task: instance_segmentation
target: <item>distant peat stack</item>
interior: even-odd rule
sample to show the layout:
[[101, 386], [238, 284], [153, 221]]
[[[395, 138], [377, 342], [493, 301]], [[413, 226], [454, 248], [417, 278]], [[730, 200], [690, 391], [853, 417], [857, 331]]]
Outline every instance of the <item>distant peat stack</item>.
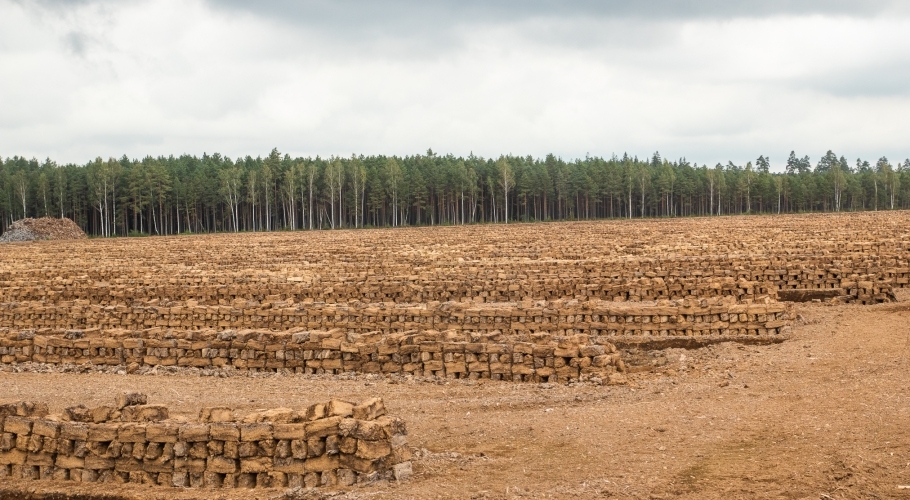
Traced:
[[16, 221], [9, 226], [6, 232], [0, 235], [0, 243], [13, 242], [22, 242], [44, 240], [74, 240], [87, 238], [86, 234], [71, 219], [44, 217], [39, 219], [27, 218]]

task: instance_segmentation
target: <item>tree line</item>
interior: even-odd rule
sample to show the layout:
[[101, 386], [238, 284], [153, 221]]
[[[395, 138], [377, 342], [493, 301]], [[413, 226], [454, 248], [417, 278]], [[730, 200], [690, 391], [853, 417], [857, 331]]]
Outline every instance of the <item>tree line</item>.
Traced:
[[884, 156], [873, 163], [859, 159], [853, 164], [829, 151], [815, 163], [791, 151], [783, 173], [770, 172], [770, 162], [764, 155], [741, 166], [730, 162], [709, 167], [682, 159], [668, 160], [655, 153], [649, 158], [619, 156], [564, 160], [551, 154], [541, 158], [506, 155], [496, 158], [441, 156], [431, 150], [414, 156], [370, 156], [294, 158], [273, 149], [266, 157], [230, 158], [219, 154], [97, 159], [84, 164], [59, 165], [50, 159], [0, 158], [0, 232], [22, 217], [70, 217], [89, 234], [99, 236], [283, 230], [470, 224], [608, 218], [671, 217], [735, 214], [846, 211], [910, 208], [910, 160], [893, 164]]

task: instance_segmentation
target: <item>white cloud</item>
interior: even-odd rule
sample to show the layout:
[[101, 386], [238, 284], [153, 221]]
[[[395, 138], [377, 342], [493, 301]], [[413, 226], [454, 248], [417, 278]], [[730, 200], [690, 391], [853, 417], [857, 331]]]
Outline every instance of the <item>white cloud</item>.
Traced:
[[295, 155], [371, 153], [410, 154], [426, 150], [492, 156], [504, 153], [565, 156], [660, 153], [709, 164], [730, 159], [741, 163], [765, 153], [779, 166], [791, 149], [817, 158], [830, 148], [850, 158], [907, 157], [903, 118], [910, 110], [910, 45], [904, 40], [910, 21], [905, 15], [773, 12], [767, 15], [669, 16], [559, 14], [547, 9], [523, 16], [461, 17], [447, 25], [434, 21], [443, 34], [426, 28], [403, 32], [415, 19], [392, 23], [362, 21], [364, 33], [354, 24], [338, 31], [278, 15], [220, 8], [204, 2], [150, 1], [122, 3], [77, 2], [60, 7], [0, 1], [0, 153], [81, 162], [99, 156], [221, 152], [229, 156], [266, 154], [273, 146]]

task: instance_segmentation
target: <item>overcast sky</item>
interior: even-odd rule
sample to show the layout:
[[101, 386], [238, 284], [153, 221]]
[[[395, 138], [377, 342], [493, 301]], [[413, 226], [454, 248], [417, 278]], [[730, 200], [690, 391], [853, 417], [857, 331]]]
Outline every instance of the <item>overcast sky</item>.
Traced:
[[264, 155], [273, 147], [292, 155], [417, 154], [429, 149], [458, 155], [555, 154], [568, 158], [628, 153], [645, 157], [657, 149], [666, 157], [712, 164], [729, 160], [741, 164], [763, 153], [779, 170], [791, 149], [816, 161], [829, 149], [849, 158], [901, 160], [910, 155], [910, 11], [902, 1], [775, 1], [737, 2], [733, 0], [575, 1], [302, 1], [160, 0], [138, 1], [0, 1], [0, 156], [20, 155], [81, 163], [96, 157], [218, 152], [229, 156]]

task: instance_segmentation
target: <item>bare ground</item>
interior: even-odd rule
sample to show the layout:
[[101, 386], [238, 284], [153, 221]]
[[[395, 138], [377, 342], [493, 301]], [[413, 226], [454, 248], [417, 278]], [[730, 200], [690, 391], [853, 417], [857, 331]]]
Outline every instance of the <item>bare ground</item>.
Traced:
[[[438, 382], [400, 381], [359, 377], [348, 380], [293, 376], [215, 378], [188, 376], [145, 376], [102, 374], [0, 373], [0, 393], [4, 398], [49, 401], [54, 412], [78, 403], [108, 402], [121, 390], [147, 391], [153, 402], [168, 404], [176, 414], [193, 415], [203, 406], [228, 405], [238, 408], [294, 407], [335, 397], [354, 400], [380, 395], [390, 410], [408, 422], [410, 444], [418, 451], [414, 477], [408, 482], [355, 487], [333, 498], [682, 498], [780, 498], [789, 499], [910, 498], [910, 299], [905, 292], [900, 303], [871, 306], [810, 304], [795, 307], [803, 319], [794, 327], [792, 339], [779, 345], [751, 346], [727, 343], [696, 350], [670, 349], [663, 352], [670, 362], [657, 371], [631, 374], [629, 386], [547, 385], [459, 381]], [[0, 487], [0, 496], [42, 498], [78, 497], [89, 498], [276, 498], [284, 495], [282, 490], [180, 490], [124, 485], [77, 485], [70, 483], [8, 481]]]

